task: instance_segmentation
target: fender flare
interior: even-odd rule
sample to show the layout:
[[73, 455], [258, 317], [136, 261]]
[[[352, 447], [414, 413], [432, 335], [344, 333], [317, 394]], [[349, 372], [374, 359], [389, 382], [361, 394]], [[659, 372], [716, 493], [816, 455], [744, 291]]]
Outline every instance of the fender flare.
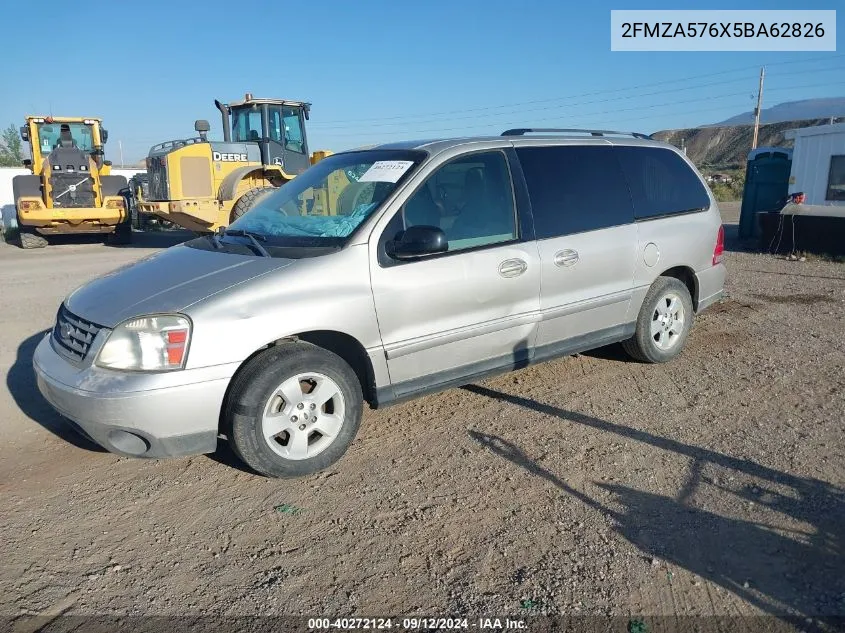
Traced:
[[274, 165], [250, 165], [237, 168], [231, 172], [225, 177], [220, 186], [218, 192], [218, 199], [222, 201], [230, 200], [234, 200], [237, 191], [238, 185], [243, 178], [249, 174], [255, 172], [259, 172], [263, 175], [277, 176], [278, 178], [286, 181], [291, 180], [294, 176], [288, 174], [278, 166]]
[[13, 177], [12, 183], [14, 203], [16, 204], [19, 197], [35, 197], [42, 198], [43, 203], [42, 185], [41, 176], [30, 174], [25, 175], [18, 175]]

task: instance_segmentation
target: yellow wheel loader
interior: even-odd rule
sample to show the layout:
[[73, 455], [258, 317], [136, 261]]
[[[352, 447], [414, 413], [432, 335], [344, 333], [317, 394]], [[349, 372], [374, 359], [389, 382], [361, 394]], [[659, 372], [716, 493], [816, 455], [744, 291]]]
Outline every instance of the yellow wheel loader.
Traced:
[[137, 210], [143, 214], [152, 214], [193, 231], [208, 232], [224, 227], [250, 209], [258, 200], [305, 170], [331, 152], [309, 153], [304, 122], [309, 118], [310, 104], [298, 101], [256, 98], [247, 93], [242, 101], [225, 104], [215, 101], [222, 118], [223, 141], [210, 141], [207, 136], [211, 126], [204, 120], [196, 120], [195, 127], [198, 137], [161, 143], [152, 147], [146, 160], [148, 180], [141, 195], [136, 195]]
[[26, 116], [26, 125], [20, 128], [21, 140], [29, 143], [31, 158], [23, 161], [32, 173], [13, 177], [13, 188], [21, 246], [25, 248], [40, 248], [47, 245], [47, 235], [103, 233], [111, 243], [128, 243], [131, 239], [131, 225], [123, 193], [128, 183], [123, 176], [111, 175], [111, 162], [104, 160], [103, 147], [109, 136], [98, 118]]

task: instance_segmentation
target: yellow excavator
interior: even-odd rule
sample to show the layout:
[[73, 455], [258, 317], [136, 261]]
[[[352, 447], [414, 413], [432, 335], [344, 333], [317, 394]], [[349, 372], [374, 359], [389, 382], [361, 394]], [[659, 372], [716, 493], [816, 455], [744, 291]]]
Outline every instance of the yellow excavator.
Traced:
[[257, 98], [248, 93], [243, 100], [226, 104], [214, 101], [222, 119], [223, 142], [208, 140], [210, 125], [205, 119], [194, 122], [197, 137], [160, 143], [151, 148], [146, 160], [147, 176], [144, 186], [133, 188], [137, 210], [143, 214], [152, 214], [196, 232], [210, 232], [226, 226], [254, 206], [260, 199], [331, 153], [327, 151], [309, 152], [304, 122], [309, 118], [310, 104], [299, 101]]
[[13, 177], [13, 189], [21, 247], [26, 248], [41, 248], [47, 245], [47, 235], [103, 233], [111, 243], [128, 243], [131, 239], [131, 221], [125, 204], [124, 191], [128, 183], [123, 176], [111, 175], [111, 162], [104, 160], [103, 147], [109, 137], [99, 118], [26, 116], [26, 124], [19, 130], [22, 140], [29, 143], [31, 158], [23, 161], [32, 173]]

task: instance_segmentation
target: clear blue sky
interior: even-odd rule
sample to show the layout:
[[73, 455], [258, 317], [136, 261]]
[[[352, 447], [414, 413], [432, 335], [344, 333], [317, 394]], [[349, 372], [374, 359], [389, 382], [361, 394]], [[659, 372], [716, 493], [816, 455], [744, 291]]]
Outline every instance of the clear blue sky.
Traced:
[[[192, 136], [194, 119], [209, 119], [213, 137], [220, 137], [220, 120], [212, 100], [239, 100], [247, 90], [255, 95], [312, 101], [309, 137], [311, 148], [343, 149], [372, 142], [448, 135], [498, 133], [511, 126], [605, 127], [650, 131], [715, 122], [752, 109], [760, 65], [767, 65], [764, 107], [802, 98], [845, 95], [845, 49], [838, 43], [838, 53], [639, 53], [610, 51], [610, 9], [692, 9], [685, 1], [440, 0], [410, 1], [394, 0], [294, 0], [190, 3], [181, 1], [91, 2], [73, 8], [65, 2], [39, 0], [34, 14], [28, 2], [13, 0], [4, 6], [4, 51], [0, 68], [0, 125], [22, 124], [25, 113], [102, 116], [111, 134], [106, 154], [117, 164], [120, 139], [127, 164], [141, 159], [153, 143]], [[838, 1], [712, 0], [707, 9], [839, 9], [837, 31], [842, 32], [845, 7]]]

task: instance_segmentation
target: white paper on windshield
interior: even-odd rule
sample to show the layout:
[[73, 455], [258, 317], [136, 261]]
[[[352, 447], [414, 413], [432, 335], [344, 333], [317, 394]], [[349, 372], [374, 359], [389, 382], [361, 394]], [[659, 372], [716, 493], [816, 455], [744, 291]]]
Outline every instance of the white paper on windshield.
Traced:
[[377, 161], [359, 178], [358, 182], [387, 182], [396, 183], [403, 174], [413, 165], [413, 161], [393, 160], [395, 161]]

